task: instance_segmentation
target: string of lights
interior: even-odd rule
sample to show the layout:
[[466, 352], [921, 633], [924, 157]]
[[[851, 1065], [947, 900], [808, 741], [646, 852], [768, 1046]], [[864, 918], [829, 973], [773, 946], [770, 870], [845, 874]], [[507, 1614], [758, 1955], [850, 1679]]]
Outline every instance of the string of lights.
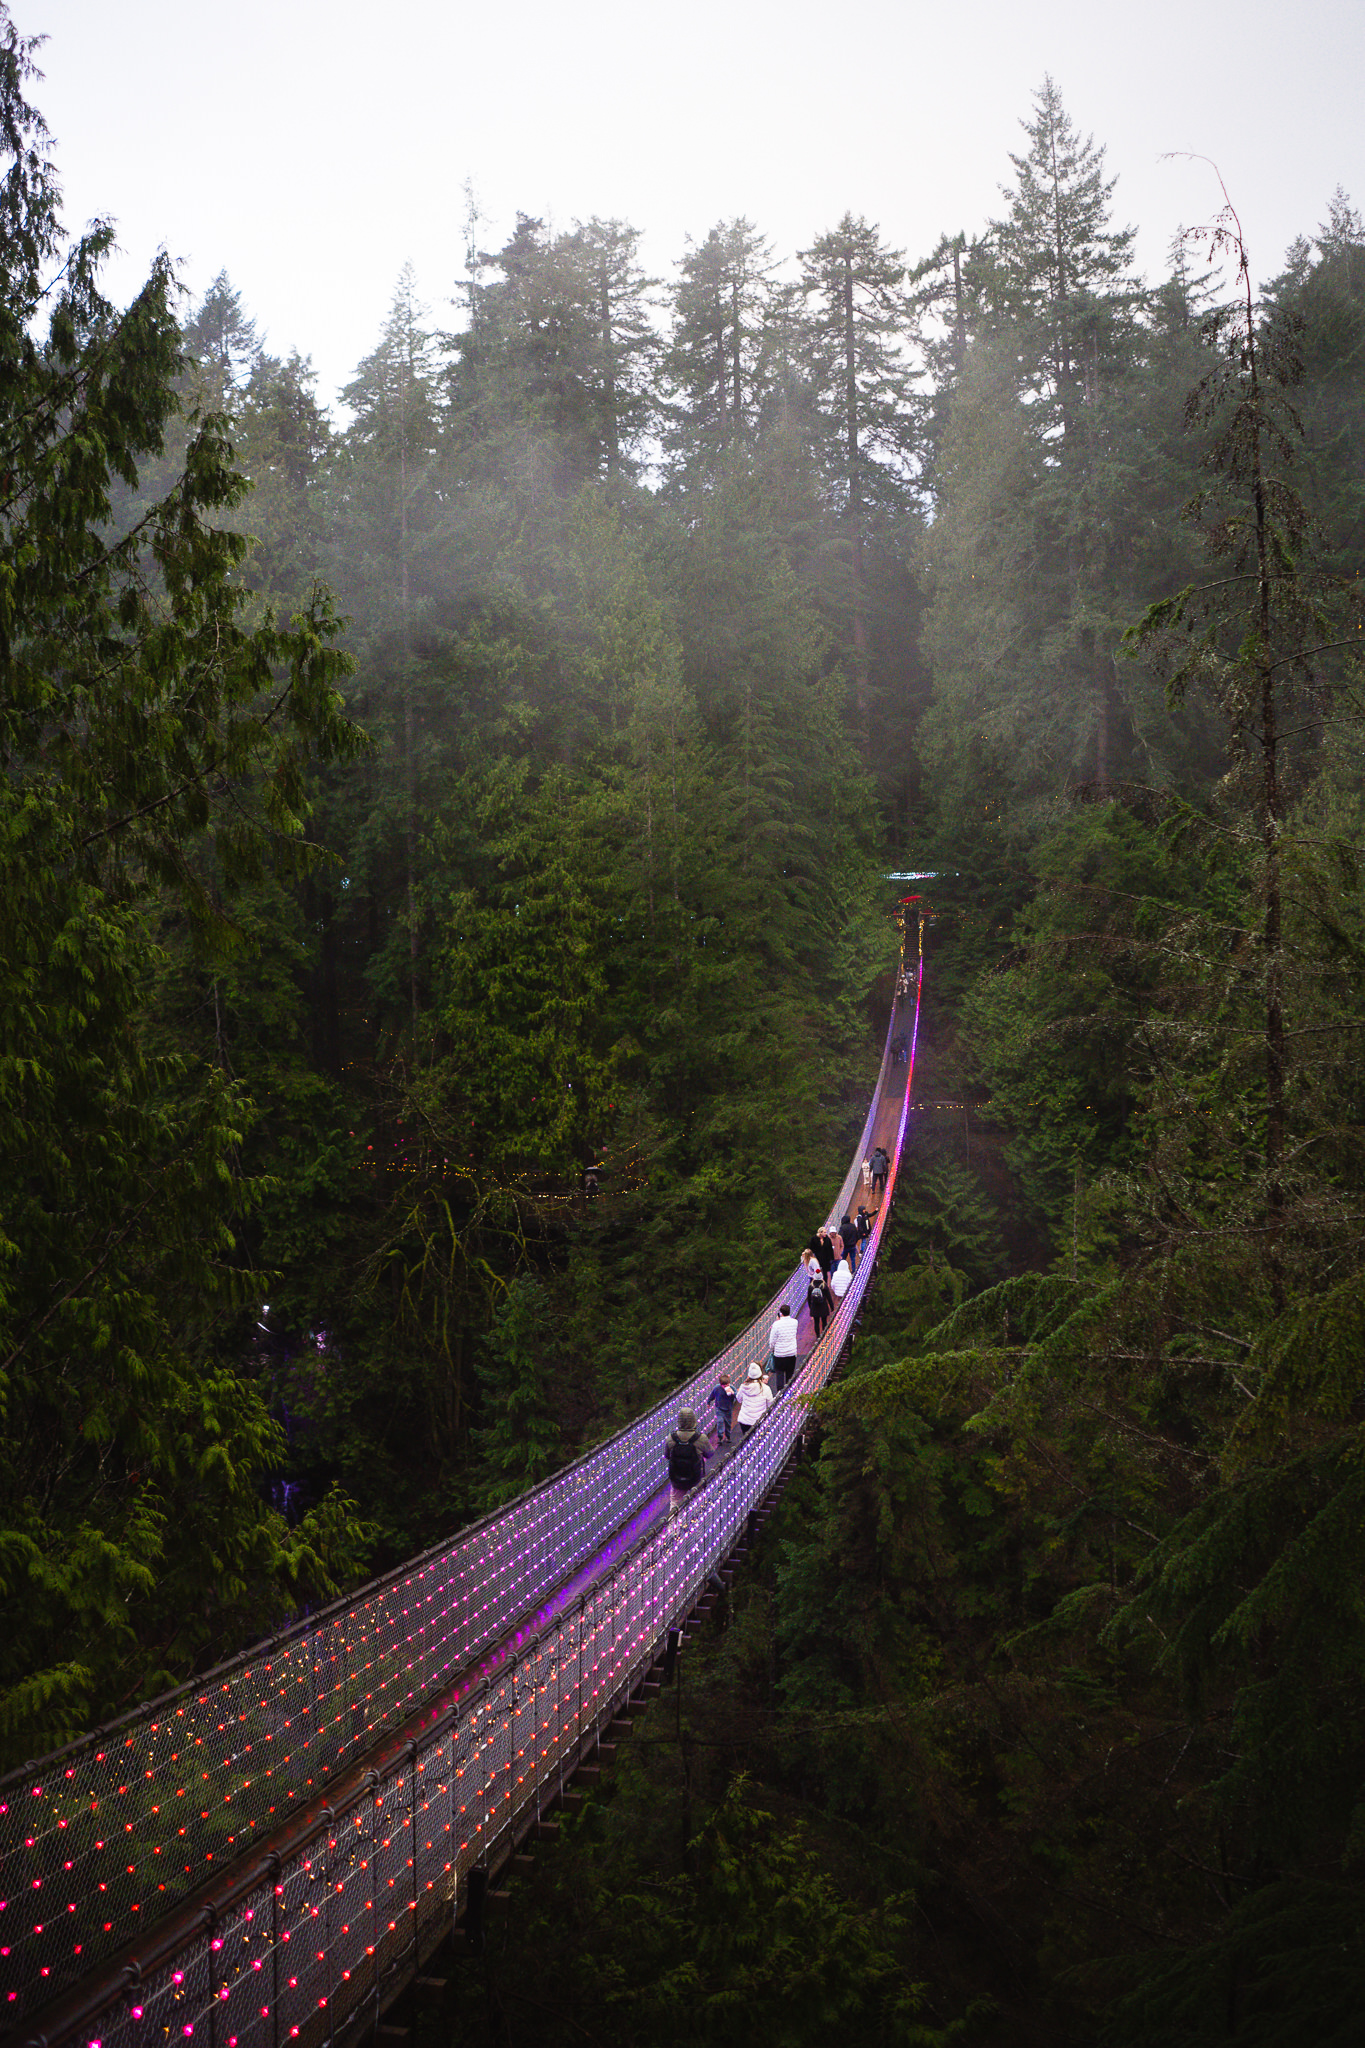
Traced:
[[[763, 1355], [774, 1309], [802, 1276], [799, 1266], [742, 1334], [668, 1400], [543, 1485], [433, 1553], [140, 1714], [0, 1783], [0, 1960], [11, 2027], [118, 1951], [130, 1956], [121, 1981], [96, 1986], [97, 2028], [70, 2014], [30, 2038], [100, 2048], [141, 2048], [198, 2035], [216, 2048], [329, 2038], [436, 1913], [447, 1917], [460, 1880], [559, 1783], [655, 1653], [664, 1630], [688, 1609], [788, 1455], [805, 1419], [804, 1400], [832, 1371], [870, 1279], [899, 1166], [913, 1077], [923, 971], [922, 922], [911, 1044], [903, 1078], [891, 1055], [896, 1009], [861, 1142], [829, 1217], [834, 1224], [852, 1199], [880, 1117], [898, 1111], [886, 1195], [852, 1287], [806, 1365], [752, 1440], [663, 1528], [643, 1513], [658, 1492], [662, 1435], [680, 1405], [700, 1408], [716, 1379]], [[372, 1760], [387, 1732], [398, 1753], [382, 1768]]]

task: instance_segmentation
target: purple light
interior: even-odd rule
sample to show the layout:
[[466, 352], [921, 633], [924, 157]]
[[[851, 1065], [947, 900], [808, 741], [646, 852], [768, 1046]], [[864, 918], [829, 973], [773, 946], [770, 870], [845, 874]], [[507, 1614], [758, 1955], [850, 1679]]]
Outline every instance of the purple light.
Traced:
[[[386, 1781], [373, 1807], [384, 1828], [406, 1826], [415, 1804], [409, 1786], [430, 1792], [435, 1772], [446, 1778], [421, 1808], [451, 1795], [450, 1821], [429, 1820], [437, 1844], [456, 1858], [434, 1868], [460, 1876], [477, 1841], [499, 1841], [511, 1815], [557, 1770], [560, 1746], [587, 1713], [599, 1714], [655, 1643], [665, 1619], [682, 1612], [782, 1463], [794, 1427], [769, 1428], [701, 1491], [659, 1541], [649, 1541], [664, 1518], [667, 1489], [660, 1470], [662, 1428], [683, 1401], [700, 1407], [720, 1365], [730, 1369], [767, 1333], [771, 1304], [749, 1329], [668, 1402], [494, 1521], [357, 1598], [348, 1609], [254, 1663], [232, 1667], [210, 1695], [187, 1695], [118, 1743], [128, 1777], [151, 1782], [152, 1807], [187, 1790], [169, 1774], [185, 1745], [206, 1746], [202, 1821], [216, 1803], [215, 1777], [235, 1809], [229, 1843], [271, 1825], [265, 1801], [308, 1797], [368, 1739], [416, 1705], [431, 1718], [484, 1683], [493, 1689], [448, 1735]], [[144, 1813], [125, 1823], [133, 1876], [170, 1845], [189, 1876], [214, 1856], [183, 1826], [178, 1831]], [[892, 1154], [891, 1186], [900, 1161], [906, 1119], [884, 1057], [883, 1078], [869, 1113], [859, 1160], [877, 1133]], [[849, 1299], [815, 1357], [806, 1352], [798, 1378], [802, 1394], [824, 1383], [874, 1260], [864, 1259]], [[274, 1774], [287, 1767], [286, 1746], [295, 1748], [295, 1783], [275, 1789], [269, 1770], [236, 1776], [242, 1736], [258, 1714], [253, 1742], [276, 1742]], [[113, 1791], [94, 1770], [107, 1752], [63, 1769], [92, 1814]], [[468, 1777], [464, 1812], [483, 1812], [459, 1847], [442, 1839], [454, 1822], [456, 1785]], [[161, 1776], [144, 1766], [157, 1751], [146, 1739], [161, 1727], [180, 1745]], [[70, 1885], [97, 1910], [108, 1910], [93, 1872]], [[158, 1903], [153, 1877], [126, 1909], [148, 1911]], [[108, 1954], [113, 1923], [103, 1923], [104, 1941], [91, 1931], [97, 1951]], [[336, 1940], [336, 1975], [354, 1953]], [[337, 1830], [364, 1819], [354, 1808], [337, 1817]], [[222, 1951], [224, 1938], [200, 1936], [211, 1952]], [[906, 1092], [917, 1046], [918, 1002]], [[893, 1145], [888, 1114], [900, 1107]], [[784, 1400], [782, 1408], [797, 1422], [797, 1405]]]

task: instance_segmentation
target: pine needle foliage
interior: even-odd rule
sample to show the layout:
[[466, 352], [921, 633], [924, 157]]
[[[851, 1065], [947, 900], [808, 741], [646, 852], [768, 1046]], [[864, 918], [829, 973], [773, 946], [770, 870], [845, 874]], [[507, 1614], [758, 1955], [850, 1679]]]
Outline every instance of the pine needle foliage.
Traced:
[[303, 1588], [329, 1589], [356, 1536], [329, 1508], [292, 1536], [260, 1496], [283, 1441], [255, 1385], [204, 1356], [212, 1316], [253, 1285], [237, 1251], [237, 1227], [250, 1196], [237, 1167], [252, 1104], [222, 1069], [151, 1043], [144, 998], [160, 967], [155, 924], [171, 902], [205, 955], [234, 947], [230, 893], [273, 870], [296, 876], [317, 856], [305, 837], [310, 763], [355, 758], [362, 738], [342, 715], [338, 685], [347, 668], [323, 592], [289, 629], [245, 623], [238, 572], [247, 542], [216, 523], [244, 493], [221, 415], [192, 419], [182, 468], [167, 493], [120, 533], [114, 504], [164, 448], [183, 361], [170, 265], [160, 258], [133, 304], [120, 313], [99, 290], [108, 228], [65, 241], [42, 121], [24, 99], [34, 53], [0, 9], [0, 134], [8, 151], [0, 224], [0, 864], [0, 1418], [6, 1624], [0, 1660], [0, 1720], [9, 1757], [41, 1750], [292, 1608]]

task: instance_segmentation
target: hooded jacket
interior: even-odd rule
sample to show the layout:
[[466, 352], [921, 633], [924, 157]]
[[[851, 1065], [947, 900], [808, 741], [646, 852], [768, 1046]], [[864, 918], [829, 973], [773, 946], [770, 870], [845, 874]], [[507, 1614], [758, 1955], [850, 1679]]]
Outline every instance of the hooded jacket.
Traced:
[[773, 1394], [767, 1383], [761, 1379], [753, 1380], [746, 1378], [740, 1387], [737, 1414], [738, 1421], [745, 1427], [751, 1427], [761, 1419], [773, 1402]]

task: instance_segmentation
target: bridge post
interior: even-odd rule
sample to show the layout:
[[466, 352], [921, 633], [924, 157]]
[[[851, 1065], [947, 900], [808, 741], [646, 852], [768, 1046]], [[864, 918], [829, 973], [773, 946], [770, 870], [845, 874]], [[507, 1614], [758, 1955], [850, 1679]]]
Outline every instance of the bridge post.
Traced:
[[667, 1633], [663, 1681], [665, 1685], [672, 1684], [676, 1676], [678, 1653], [681, 1631], [676, 1628], [670, 1628]]

